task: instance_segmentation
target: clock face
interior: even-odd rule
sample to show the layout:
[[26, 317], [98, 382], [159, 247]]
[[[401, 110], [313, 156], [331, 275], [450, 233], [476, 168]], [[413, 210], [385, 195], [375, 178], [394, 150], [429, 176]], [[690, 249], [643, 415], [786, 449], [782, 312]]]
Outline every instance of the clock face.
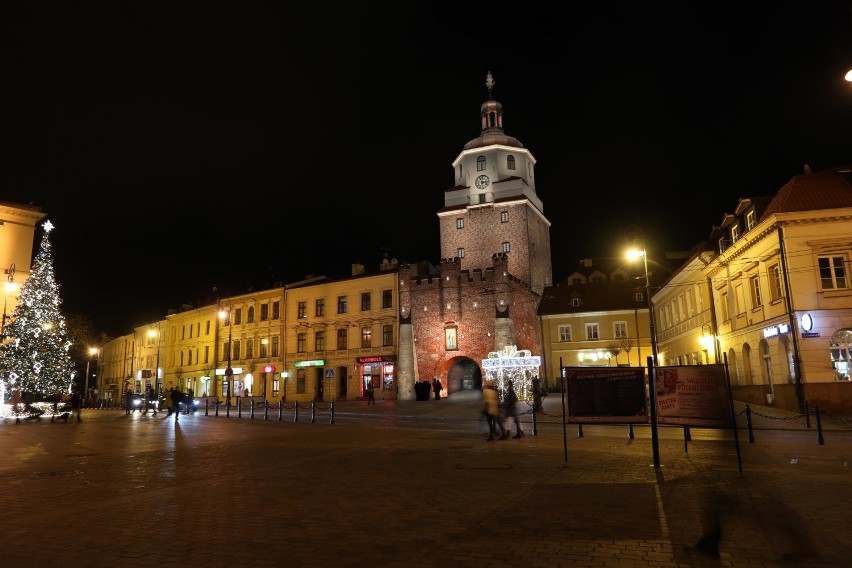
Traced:
[[487, 175], [481, 175], [480, 176], [476, 178], [475, 183], [476, 187], [480, 189], [484, 189], [485, 188], [489, 185], [490, 181]]
[[813, 328], [813, 317], [809, 314], [804, 314], [801, 319], [803, 330], [810, 332]]

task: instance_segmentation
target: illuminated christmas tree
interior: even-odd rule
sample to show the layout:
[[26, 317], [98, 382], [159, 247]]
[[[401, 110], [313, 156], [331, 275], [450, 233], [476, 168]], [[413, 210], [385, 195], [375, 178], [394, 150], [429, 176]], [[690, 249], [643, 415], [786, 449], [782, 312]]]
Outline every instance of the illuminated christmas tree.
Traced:
[[75, 374], [75, 366], [69, 355], [71, 344], [66, 331], [66, 322], [60, 310], [59, 287], [55, 280], [49, 235], [53, 225], [47, 220], [43, 225], [44, 231], [39, 250], [33, 262], [31, 273], [21, 288], [16, 308], [7, 319], [0, 349], [0, 368], [3, 372], [2, 379], [7, 393], [16, 388], [32, 396], [34, 400], [43, 400], [57, 393], [68, 392]]

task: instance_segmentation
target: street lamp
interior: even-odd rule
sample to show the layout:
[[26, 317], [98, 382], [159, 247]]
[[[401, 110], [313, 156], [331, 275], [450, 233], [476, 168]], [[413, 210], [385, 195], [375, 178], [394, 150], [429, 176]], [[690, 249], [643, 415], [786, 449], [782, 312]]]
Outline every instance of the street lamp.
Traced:
[[627, 256], [629, 260], [634, 260], [640, 257], [643, 259], [646, 297], [649, 314], [649, 319], [650, 337], [654, 366], [658, 365], [658, 358], [654, 309], [650, 292], [650, 285], [646, 249], [632, 249], [627, 251]]
[[83, 400], [81, 401], [81, 405], [86, 404], [89, 399], [88, 392], [88, 387], [90, 372], [90, 364], [92, 356], [98, 353], [98, 349], [94, 347], [90, 347], [88, 351], [89, 357], [87, 358], [86, 375], [84, 383]]
[[715, 363], [718, 363], [718, 352], [715, 345], [715, 334], [713, 333], [712, 326], [708, 323], [702, 324], [701, 333], [701, 337], [699, 338], [699, 342], [705, 352], [713, 351]]
[[651, 299], [649, 278], [646, 249], [642, 249], [632, 249], [626, 252], [628, 259], [633, 260], [641, 256], [643, 261], [645, 281], [646, 297], [649, 314], [649, 320], [650, 336], [652, 351], [652, 358], [650, 362], [648, 373], [649, 388], [648, 388], [651, 424], [653, 467], [660, 468], [659, 440], [657, 424], [656, 393], [656, 368], [658, 364], [655, 318], [653, 304]]
[[160, 323], [158, 322], [156, 331], [153, 329], [149, 330], [149, 336], [153, 338], [156, 334], [156, 356], [154, 374], [154, 382], [153, 393], [155, 398], [154, 403], [154, 414], [157, 415], [157, 407], [159, 403], [159, 399], [161, 390], [161, 383], [159, 373], [160, 345]]
[[5, 285], [4, 305], [2, 317], [2, 323], [0, 323], [0, 335], [5, 335], [5, 325], [7, 310], [8, 295], [16, 291], [18, 287], [14, 281], [15, 265], [13, 262], [9, 268], [4, 271], [7, 276], [7, 281]]
[[219, 310], [219, 316], [223, 323], [223, 325], [228, 325], [229, 331], [228, 336], [227, 359], [227, 367], [225, 371], [225, 375], [228, 386], [226, 394], [226, 405], [229, 407], [231, 403], [231, 383], [233, 374], [233, 370], [231, 366], [232, 336], [232, 330], [233, 324], [231, 316], [232, 312], [232, 305], [229, 301], [226, 311], [225, 307]]

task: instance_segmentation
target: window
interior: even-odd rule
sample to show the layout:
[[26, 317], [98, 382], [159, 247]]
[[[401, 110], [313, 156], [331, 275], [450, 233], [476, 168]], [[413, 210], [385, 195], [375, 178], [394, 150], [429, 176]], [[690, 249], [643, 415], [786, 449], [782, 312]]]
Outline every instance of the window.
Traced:
[[382, 308], [384, 309], [393, 308], [393, 292], [390, 288], [382, 291]]
[[779, 299], [783, 296], [782, 291], [781, 273], [778, 265], [776, 264], [769, 267], [768, 272], [768, 276], [770, 287], [770, 300], [774, 301]]
[[342, 314], [347, 313], [347, 296], [338, 296], [337, 301], [337, 313]]
[[726, 321], [730, 319], [729, 309], [728, 302], [728, 294], [725, 292], [720, 294], [720, 305], [722, 312], [722, 321]]
[[600, 275], [594, 275], [592, 278], [592, 283], [597, 284], [602, 283], [603, 281], [603, 277]]
[[240, 340], [234, 340], [233, 343], [233, 351], [232, 358], [235, 360], [239, 360], [241, 356], [241, 344]]
[[346, 350], [348, 347], [348, 331], [345, 327], [337, 330], [337, 350]]
[[254, 323], [255, 315], [255, 310], [253, 306], [248, 308], [247, 315], [247, 323], [250, 323], [248, 324]]
[[315, 351], [325, 351], [325, 331], [316, 331], [315, 334]]
[[752, 309], [762, 306], [762, 302], [760, 290], [759, 276], [754, 276], [750, 278], [751, 301], [751, 305]]
[[736, 304], [735, 306], [737, 316], [746, 312], [746, 306], [744, 296], [744, 292], [742, 284], [735, 284], [735, 295]]
[[614, 322], [613, 328], [614, 336], [617, 339], [626, 339], [628, 336], [627, 323], [623, 321]]
[[564, 342], [568, 342], [572, 341], [571, 332], [571, 325], [559, 325], [558, 328], [559, 337], [559, 341]]
[[508, 242], [503, 242], [502, 245], [502, 252], [506, 253], [510, 252], [510, 243]]
[[210, 335], [211, 328], [211, 324], [210, 320], [208, 320], [206, 321], [205, 330], [205, 335]]
[[361, 348], [371, 348], [371, 335], [372, 335], [370, 327], [361, 327]]
[[599, 340], [599, 327], [597, 323], [585, 323], [586, 335], [586, 339], [591, 341], [592, 340]]
[[847, 288], [844, 263], [845, 258], [841, 256], [818, 257], [818, 263], [822, 290], [841, 289]]
[[371, 292], [366, 292], [361, 294], [361, 311], [367, 311], [371, 310]]
[[458, 350], [457, 335], [457, 327], [446, 327], [445, 330], [445, 346], [446, 350]]
[[477, 171], [484, 171], [486, 168], [486, 158], [483, 156], [479, 156], [477, 159]]
[[269, 319], [269, 307], [268, 303], [264, 303], [266, 304], [261, 304], [260, 309], [260, 320], [261, 322], [266, 321]]
[[272, 320], [276, 320], [280, 318], [280, 302], [275, 300], [272, 304]]
[[225, 360], [230, 360], [229, 349], [230, 346], [228, 341], [227, 343], [227, 341], [223, 343], [222, 355], [222, 359]]
[[297, 352], [302, 353], [306, 352], [306, 333], [299, 333], [297, 336]]
[[739, 226], [735, 224], [731, 227], [730, 231], [731, 237], [731, 243], [735, 243], [738, 240], [739, 236]]
[[242, 316], [242, 308], [236, 308], [234, 311], [234, 323], [235, 325], [239, 325], [241, 324]]
[[687, 298], [687, 304], [688, 316], [691, 317], [695, 314], [694, 290], [691, 288], [687, 290], [686, 300]]
[[209, 356], [210, 346], [205, 344], [204, 349], [204, 359], [203, 363], [205, 364], [209, 363]]
[[746, 224], [747, 230], [751, 230], [755, 226], [756, 222], [756, 214], [754, 208], [746, 213]]
[[502, 211], [500, 215], [501, 222], [503, 223], [508, 222], [509, 218], [509, 214], [508, 211]]
[[324, 315], [324, 299], [317, 299], [315, 302], [315, 316], [319, 317], [323, 317]]
[[259, 346], [259, 358], [268, 358], [268, 346], [269, 340], [266, 338], [261, 338]]
[[514, 156], [512, 155], [508, 155], [507, 158], [507, 169], [510, 170], [514, 170], [516, 169], [515, 160]]
[[458, 248], [457, 251], [457, 257], [460, 258], [460, 259], [465, 257], [465, 249], [463, 248]]
[[671, 306], [671, 310], [673, 317], [673, 323], [676, 324], [680, 321], [679, 314], [679, 312], [676, 305], [674, 300], [673, 300], [670, 305]]
[[306, 394], [306, 370], [301, 368], [296, 370], [296, 394]]
[[464, 218], [458, 218], [456, 221], [456, 225], [457, 229], [463, 229], [464, 227]]
[[382, 339], [382, 345], [387, 347], [393, 345], [393, 324], [387, 324], [383, 326]]
[[279, 355], [279, 337], [275, 335], [272, 339], [271, 352], [271, 357], [278, 357]]
[[307, 317], [306, 310], [306, 301], [299, 301], [298, 303], [297, 314], [297, 318], [301, 319]]
[[254, 356], [253, 347], [253, 340], [249, 339], [247, 340], [246, 341], [246, 358], [251, 358]]
[[574, 307], [578, 307], [582, 304], [581, 303], [579, 298], [572, 298], [571, 301], [571, 306]]

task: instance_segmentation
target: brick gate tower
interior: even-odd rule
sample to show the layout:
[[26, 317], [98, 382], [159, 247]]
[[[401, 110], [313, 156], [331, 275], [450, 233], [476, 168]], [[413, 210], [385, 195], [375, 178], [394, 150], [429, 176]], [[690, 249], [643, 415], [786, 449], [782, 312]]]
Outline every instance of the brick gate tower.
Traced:
[[541, 353], [540, 329], [537, 322], [537, 310], [543, 289], [552, 284], [549, 222], [544, 216], [542, 203], [536, 193], [533, 156], [517, 139], [504, 133], [502, 104], [492, 98], [495, 81], [489, 71], [486, 81], [488, 98], [480, 107], [481, 133], [466, 144], [452, 164], [455, 184], [444, 192], [444, 207], [437, 212], [440, 226], [441, 260], [438, 273], [418, 274], [408, 265], [401, 265], [399, 275], [400, 335], [397, 368], [398, 399], [403, 400], [415, 399], [415, 382], [439, 379], [443, 383], [444, 395], [481, 388], [481, 362], [490, 352], [501, 351], [508, 345], [530, 350], [534, 356]]

